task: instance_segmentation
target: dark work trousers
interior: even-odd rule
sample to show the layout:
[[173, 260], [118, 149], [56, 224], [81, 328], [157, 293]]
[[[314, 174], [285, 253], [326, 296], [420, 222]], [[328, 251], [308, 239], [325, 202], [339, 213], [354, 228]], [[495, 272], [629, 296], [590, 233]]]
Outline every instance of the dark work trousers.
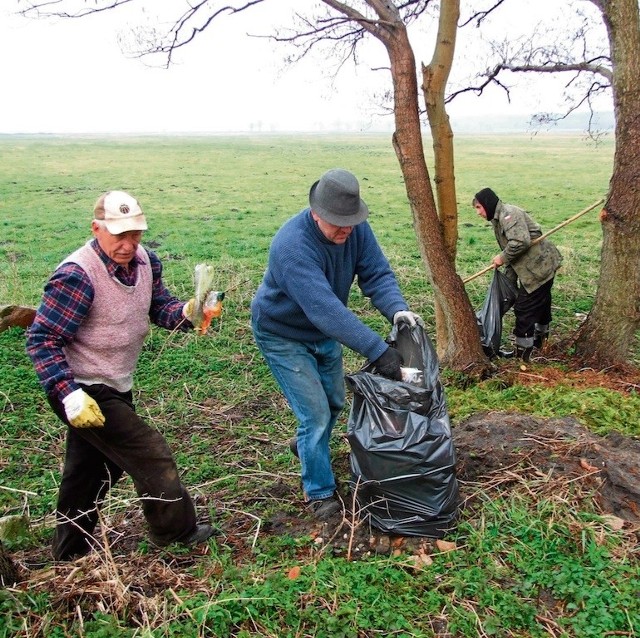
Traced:
[[[143, 511], [149, 527], [151, 541], [158, 545], [166, 545], [188, 535], [196, 526], [196, 514], [192, 500], [180, 480], [172, 453], [161, 434], [147, 425], [135, 412], [131, 392], [121, 393], [105, 385], [81, 386], [84, 391], [96, 400], [105, 418], [104, 427], [90, 428], [68, 427], [65, 458], [57, 505], [57, 525], [53, 540], [53, 555], [56, 560], [67, 560], [88, 553], [92, 548], [91, 535], [98, 521], [98, 510], [111, 486], [117, 482], [125, 471], [131, 476], [137, 493], [141, 498]], [[59, 418], [68, 425], [62, 403], [56, 399], [49, 399], [50, 404]]]
[[551, 311], [552, 298], [551, 297], [551, 290], [554, 280], [553, 278], [544, 284], [531, 293], [529, 293], [519, 284], [518, 295], [514, 305], [514, 312], [516, 320], [513, 333], [517, 338], [533, 337], [536, 323], [545, 325], [551, 323], [552, 316]]

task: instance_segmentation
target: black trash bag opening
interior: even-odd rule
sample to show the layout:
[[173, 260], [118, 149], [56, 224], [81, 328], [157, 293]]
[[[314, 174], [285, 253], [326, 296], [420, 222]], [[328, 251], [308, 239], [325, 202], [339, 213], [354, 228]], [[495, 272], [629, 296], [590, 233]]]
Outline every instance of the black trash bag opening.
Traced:
[[490, 357], [498, 356], [502, 340], [503, 317], [514, 304], [518, 295], [517, 287], [505, 274], [498, 269], [494, 269], [493, 277], [488, 289], [482, 308], [476, 314], [481, 341], [485, 354]]
[[353, 396], [347, 434], [351, 449], [350, 459], [352, 475], [351, 485], [362, 518], [368, 518], [373, 526], [387, 533], [441, 538], [452, 527], [457, 515], [459, 495], [455, 471], [455, 456], [444, 390], [440, 381], [437, 355], [426, 332], [419, 326], [409, 327], [405, 323], [394, 327], [387, 340], [402, 353], [404, 366], [421, 369], [420, 384], [389, 380], [366, 369], [345, 377]]

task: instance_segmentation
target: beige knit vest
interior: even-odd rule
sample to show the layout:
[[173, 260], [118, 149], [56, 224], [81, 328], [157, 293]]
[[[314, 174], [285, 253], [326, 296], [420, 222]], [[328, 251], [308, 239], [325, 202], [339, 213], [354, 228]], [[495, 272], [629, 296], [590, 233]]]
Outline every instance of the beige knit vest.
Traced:
[[106, 266], [92, 247], [90, 241], [65, 259], [63, 263], [73, 262], [79, 265], [87, 274], [94, 289], [94, 299], [88, 315], [80, 327], [73, 341], [64, 348], [66, 359], [72, 371], [76, 382], [87, 385], [104, 384], [121, 392], [130, 391], [133, 381], [133, 375], [144, 340], [149, 331], [149, 312], [152, 296], [152, 271], [148, 255], [143, 247], [138, 246], [136, 257], [143, 262], [137, 265], [137, 280], [134, 286], [128, 286], [109, 276]]

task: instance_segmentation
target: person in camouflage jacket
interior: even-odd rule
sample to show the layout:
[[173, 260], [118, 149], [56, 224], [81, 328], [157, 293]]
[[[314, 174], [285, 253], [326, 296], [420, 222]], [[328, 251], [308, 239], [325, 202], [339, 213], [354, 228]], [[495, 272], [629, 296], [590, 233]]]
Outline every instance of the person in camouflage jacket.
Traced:
[[491, 188], [484, 188], [475, 195], [472, 203], [478, 214], [492, 224], [501, 252], [492, 259], [495, 268], [505, 265], [505, 273], [518, 287], [518, 296], [514, 305], [515, 322], [514, 331], [516, 349], [512, 352], [502, 352], [506, 356], [516, 356], [526, 361], [530, 359], [533, 348], [541, 349], [546, 341], [552, 317], [551, 307], [552, 301], [551, 291], [556, 273], [562, 262], [562, 256], [554, 244], [546, 239], [533, 244], [542, 234], [541, 226], [535, 222], [527, 212], [516, 206], [502, 202]]

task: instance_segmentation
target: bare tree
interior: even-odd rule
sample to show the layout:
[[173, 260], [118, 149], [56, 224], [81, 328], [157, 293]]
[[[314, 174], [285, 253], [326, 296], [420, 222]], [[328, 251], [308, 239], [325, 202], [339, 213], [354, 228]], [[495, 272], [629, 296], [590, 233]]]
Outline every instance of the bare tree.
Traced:
[[601, 217], [603, 236], [600, 276], [594, 305], [576, 340], [576, 350], [583, 359], [599, 366], [622, 364], [628, 361], [629, 350], [640, 327], [640, 24], [638, 0], [591, 0], [600, 10], [608, 32], [612, 71], [612, 88], [615, 118], [615, 136], [616, 142], [613, 172], [610, 182], [609, 191]]
[[[587, 0], [599, 9], [609, 40], [592, 38], [593, 17], [584, 16], [573, 36], [548, 42], [544, 40], [545, 33], [535, 32], [514, 51], [513, 42], [506, 41], [494, 47], [501, 59], [485, 73], [480, 84], [461, 90], [481, 93], [493, 83], [509, 92], [502, 79], [505, 73], [567, 74], [570, 79], [566, 84], [568, 107], [559, 116], [540, 114], [539, 121], [549, 121], [555, 117], [563, 117], [586, 103], [593, 115], [593, 100], [604, 92], [610, 92], [613, 98], [615, 121], [615, 150], [613, 171], [604, 208], [600, 216], [603, 232], [600, 273], [594, 305], [586, 320], [574, 336], [575, 353], [588, 365], [600, 368], [626, 365], [640, 326], [640, 24], [638, 0]], [[480, 14], [475, 17], [481, 22], [485, 16]]]
[[[445, 105], [445, 97], [448, 79], [453, 63], [460, 11], [459, 0], [453, 0], [440, 5], [437, 41], [431, 62], [426, 66], [422, 65], [422, 87], [428, 120], [432, 136], [434, 156], [434, 179], [438, 212], [444, 238], [445, 248], [452, 262], [455, 263], [458, 235], [458, 214], [455, 182], [453, 133]], [[436, 321], [437, 343], [442, 344], [449, 342], [448, 323], [440, 303], [436, 303]]]
[[[367, 35], [373, 36], [385, 46], [389, 58], [393, 97], [395, 128], [392, 141], [402, 172], [423, 262], [434, 290], [437, 307], [437, 348], [443, 365], [475, 375], [484, 374], [489, 364], [481, 346], [475, 314], [460, 278], [455, 271], [455, 254], [457, 235], [457, 212], [453, 163], [453, 135], [446, 112], [444, 98], [447, 80], [452, 63], [460, 0], [450, 0], [442, 4], [437, 42], [431, 64], [421, 67], [427, 114], [433, 135], [436, 164], [436, 188], [440, 214], [439, 216], [423, 149], [416, 62], [406, 26], [424, 13], [431, 0], [406, 0], [402, 3], [383, 0], [363, 0], [348, 3], [335, 0], [323, 0], [327, 13], [312, 20], [297, 14], [300, 23], [292, 36], [275, 38], [301, 44], [304, 54], [319, 42], [328, 41], [344, 46], [347, 56], [357, 61], [357, 45]], [[154, 33], [155, 45], [140, 38], [141, 54], [164, 53], [169, 64], [173, 52], [191, 41], [221, 15], [242, 12], [263, 0], [254, 0], [214, 10], [203, 1], [190, 4], [189, 10], [178, 18], [161, 38]], [[79, 0], [59, 0], [55, 2], [32, 2], [22, 13], [46, 12], [50, 7], [56, 16], [79, 17], [124, 5], [135, 0], [96, 0], [89, 7], [84, 3], [73, 12], [62, 13], [61, 4], [69, 5]]]

